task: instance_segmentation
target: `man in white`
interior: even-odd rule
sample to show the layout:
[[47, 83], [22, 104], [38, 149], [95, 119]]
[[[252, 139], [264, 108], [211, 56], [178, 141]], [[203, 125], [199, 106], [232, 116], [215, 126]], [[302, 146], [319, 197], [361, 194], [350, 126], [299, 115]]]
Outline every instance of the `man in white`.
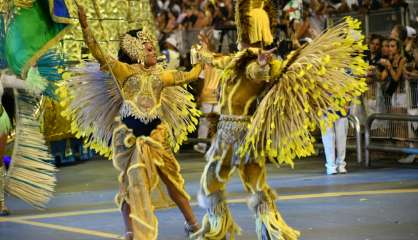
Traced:
[[325, 132], [322, 132], [322, 140], [324, 148], [326, 160], [326, 171], [327, 175], [333, 175], [339, 173], [347, 173], [345, 160], [346, 154], [346, 147], [348, 127], [348, 120], [347, 116], [343, 116], [334, 123], [331, 127], [327, 128]]
[[178, 43], [174, 35], [172, 35], [166, 39], [165, 42], [165, 48], [162, 52], [162, 54], [164, 54], [166, 58], [167, 65], [167, 69], [174, 70], [178, 69], [180, 66], [180, 54], [178, 50]]

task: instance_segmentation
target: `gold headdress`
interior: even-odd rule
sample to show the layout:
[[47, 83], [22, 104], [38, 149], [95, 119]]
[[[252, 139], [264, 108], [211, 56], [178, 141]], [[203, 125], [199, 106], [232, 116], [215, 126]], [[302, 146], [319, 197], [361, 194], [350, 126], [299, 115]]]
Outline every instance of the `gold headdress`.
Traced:
[[136, 37], [134, 37], [127, 33], [121, 38], [121, 49], [133, 60], [140, 62], [144, 60], [144, 44], [146, 43], [150, 43], [154, 44], [155, 41], [152, 34], [148, 31], [145, 29], [137, 32]]
[[250, 44], [258, 42], [261, 42], [265, 45], [269, 45], [273, 42], [273, 38], [271, 29], [271, 25], [277, 16], [277, 6], [275, 5], [277, 1], [263, 0], [237, 0], [235, 7], [235, 20], [237, 28], [238, 38], [238, 43], [245, 42]]

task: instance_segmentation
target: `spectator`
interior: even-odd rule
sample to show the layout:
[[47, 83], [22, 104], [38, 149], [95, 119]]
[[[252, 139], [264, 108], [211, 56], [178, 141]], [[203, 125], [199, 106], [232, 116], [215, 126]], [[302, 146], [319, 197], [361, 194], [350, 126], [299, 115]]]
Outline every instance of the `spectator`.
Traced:
[[367, 12], [369, 10], [376, 10], [380, 8], [381, 6], [381, 4], [379, 0], [362, 0], [364, 1], [359, 1], [361, 2], [361, 6], [360, 11], [365, 12]]
[[157, 26], [159, 31], [162, 35], [171, 33], [172, 32], [177, 28], [176, 18], [174, 14], [170, 11], [163, 11], [159, 13], [157, 17]]
[[326, 27], [327, 18], [326, 14], [326, 4], [322, 3], [313, 5], [316, 6], [315, 11], [311, 13], [305, 12], [302, 23], [298, 22], [294, 19], [289, 22], [289, 30], [294, 48], [300, 47], [300, 41], [308, 42], [317, 37], [320, 33], [324, 31]]
[[[404, 78], [409, 81], [410, 85], [411, 97], [411, 105], [408, 109], [408, 115], [418, 115], [418, 95], [417, 97], [418, 89], [418, 83], [417, 85], [418, 77], [418, 49], [416, 48], [412, 50], [413, 54], [414, 60], [406, 65], [404, 72]], [[404, 158], [398, 160], [398, 162], [404, 164], [408, 164], [413, 163], [416, 159], [416, 154], [411, 154]], [[415, 124], [411, 124], [407, 127], [410, 128], [408, 132], [410, 137], [416, 137], [415, 133], [418, 129], [418, 126]]]
[[347, 173], [345, 160], [346, 154], [346, 144], [348, 128], [348, 121], [347, 116], [341, 115], [341, 118], [336, 121], [331, 127], [327, 128], [325, 132], [322, 132], [322, 140], [324, 147], [325, 154], [326, 160], [326, 175], [333, 175], [339, 173], [343, 174]]
[[[389, 41], [391, 40], [387, 39], [383, 39], [382, 41], [381, 54], [381, 60], [382, 58], [385, 59], [389, 59], [390, 50], [389, 47]], [[382, 71], [384, 70], [383, 68]], [[379, 64], [380, 66], [380, 63]]]
[[414, 60], [412, 63], [405, 67], [404, 74], [405, 79], [413, 79], [418, 80], [418, 48], [414, 48], [416, 49], [413, 49], [413, 54]]
[[283, 11], [287, 12], [290, 21], [294, 20], [297, 22], [302, 20], [302, 11], [303, 7], [302, 0], [290, 0], [285, 6], [283, 9]]
[[372, 34], [370, 38], [369, 45], [369, 50], [366, 50], [365, 54], [366, 56], [366, 62], [373, 66], [376, 66], [380, 60], [381, 56], [381, 51], [382, 37], [378, 35], [374, 34]]
[[383, 102], [381, 98], [382, 95], [380, 90], [381, 88], [380, 83], [378, 80], [378, 65], [381, 58], [381, 49], [382, 37], [378, 35], [372, 34], [370, 38], [369, 45], [369, 50], [365, 50], [365, 60], [369, 63], [370, 67], [367, 76], [368, 90], [365, 94], [366, 99], [363, 99], [365, 110], [367, 117], [373, 113], [384, 111], [378, 106], [384, 106], [380, 104]]
[[164, 31], [168, 21], [168, 12], [166, 11], [162, 11], [160, 12], [159, 12], [156, 18], [156, 20], [157, 28], [159, 32], [163, 32]]
[[400, 41], [400, 44], [403, 44], [407, 37], [407, 31], [406, 27], [405, 27], [401, 25], [395, 25], [392, 29], [390, 35], [390, 39], [394, 39]]
[[389, 60], [383, 59], [379, 62], [386, 68], [382, 73], [381, 80], [385, 81], [384, 82], [384, 87], [383, 91], [385, 96], [389, 98], [389, 104], [390, 102], [390, 98], [396, 90], [402, 77], [403, 71], [405, 64], [405, 58], [401, 56], [401, 45], [400, 41], [393, 39], [389, 40]]
[[409, 26], [406, 26], [407, 35], [406, 39], [404, 43], [404, 50], [405, 56], [408, 62], [413, 62], [414, 60], [413, 51], [415, 47], [416, 49], [416, 30], [413, 28]]
[[179, 68], [180, 66], [180, 54], [177, 49], [178, 43], [176, 39], [172, 34], [170, 37], [165, 40], [165, 47], [163, 51], [162, 52], [165, 56], [167, 64], [167, 69], [171, 69], [174, 70]]
[[180, 6], [176, 1], [170, 0], [158, 0], [156, 5], [159, 12], [165, 11], [174, 13], [178, 15], [181, 11], [181, 7]]

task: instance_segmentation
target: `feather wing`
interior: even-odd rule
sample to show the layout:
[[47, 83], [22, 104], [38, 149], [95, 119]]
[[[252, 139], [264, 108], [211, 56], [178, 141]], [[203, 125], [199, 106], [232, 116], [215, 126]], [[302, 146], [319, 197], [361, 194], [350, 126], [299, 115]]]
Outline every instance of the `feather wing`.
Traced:
[[175, 87], [168, 87], [163, 89], [161, 96], [161, 107], [163, 119], [169, 126], [169, 141], [171, 146], [176, 153], [183, 141], [187, 139], [187, 135], [192, 132], [196, 130], [196, 126], [201, 112], [197, 110], [193, 95], [184, 88], [185, 87], [177, 86]]
[[[308, 45], [299, 50], [292, 53], [278, 66], [273, 66], [272, 75], [276, 82], [263, 98], [249, 126], [249, 130], [244, 145], [241, 149], [242, 155], [251, 150], [259, 157], [266, 157], [278, 164], [286, 163], [292, 165], [294, 157], [302, 157], [311, 155], [314, 151], [312, 132], [319, 125], [323, 130], [338, 118], [337, 112], [345, 113], [347, 105], [368, 88], [364, 78], [356, 76], [364, 76], [368, 66], [362, 58], [362, 53], [367, 47], [362, 44], [364, 38], [359, 31], [360, 22], [351, 18], [346, 18], [345, 21], [329, 29]], [[353, 74], [347, 73], [348, 68]]]
[[99, 153], [107, 157], [111, 157], [111, 139], [113, 131], [116, 126], [115, 117], [117, 117], [123, 103], [123, 99], [115, 82], [109, 74], [101, 71], [99, 63], [87, 63], [83, 66], [74, 68], [70, 70], [71, 76], [59, 87], [58, 91], [61, 101], [61, 105], [66, 109], [61, 114], [71, 121], [71, 130], [78, 137], [84, 139], [86, 146], [94, 149]]

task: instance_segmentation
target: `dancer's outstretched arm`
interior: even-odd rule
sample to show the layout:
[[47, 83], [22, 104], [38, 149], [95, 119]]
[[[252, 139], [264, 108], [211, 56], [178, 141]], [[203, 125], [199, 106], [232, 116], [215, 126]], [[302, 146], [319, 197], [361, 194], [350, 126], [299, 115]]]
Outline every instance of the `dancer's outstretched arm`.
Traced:
[[212, 52], [205, 47], [201, 47], [203, 48], [196, 50], [197, 52], [197, 57], [201, 63], [206, 64], [212, 65], [214, 67], [222, 70], [226, 68], [233, 58], [233, 56], [227, 55], [223, 55], [216, 53]]
[[189, 72], [177, 71], [164, 71], [160, 76], [161, 81], [163, 82], [163, 86], [165, 87], [170, 86], [176, 86], [186, 84], [195, 80], [197, 80], [202, 70], [202, 64], [198, 64], [192, 68]]
[[117, 60], [108, 55], [101, 49], [99, 45], [91, 31], [87, 22], [87, 17], [84, 8], [78, 4], [78, 12], [79, 20], [83, 34], [83, 37], [85, 42], [93, 56], [100, 64], [103, 70], [108, 70], [110, 65], [112, 72], [117, 80], [122, 84], [129, 76], [133, 74], [133, 72], [129, 65], [129, 64], [124, 63]]

